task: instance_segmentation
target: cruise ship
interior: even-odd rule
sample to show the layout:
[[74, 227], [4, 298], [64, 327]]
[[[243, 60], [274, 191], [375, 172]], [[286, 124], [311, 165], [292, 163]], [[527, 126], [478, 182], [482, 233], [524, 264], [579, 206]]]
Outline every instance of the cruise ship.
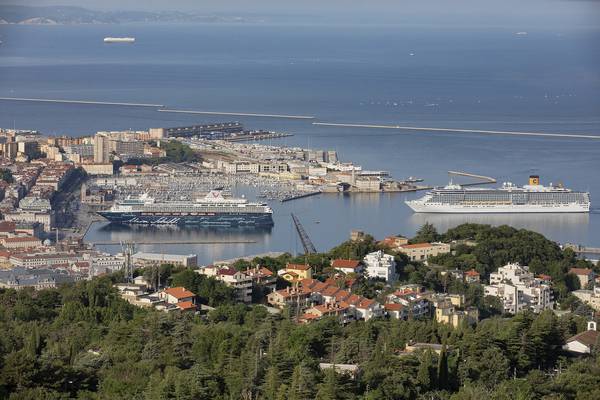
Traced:
[[113, 223], [123, 224], [160, 225], [211, 226], [217, 227], [258, 226], [264, 227], [273, 225], [272, 210], [268, 205], [261, 203], [254, 203], [242, 198], [224, 198], [221, 191], [213, 190], [204, 197], [193, 202], [159, 202], [147, 195], [143, 195], [136, 199], [126, 199], [115, 203], [110, 209], [97, 213]]
[[559, 186], [544, 186], [540, 184], [539, 176], [533, 175], [529, 179], [529, 184], [519, 188], [511, 183], [504, 183], [501, 188], [494, 189], [472, 188], [467, 189], [452, 183], [446, 187], [433, 189], [420, 199], [405, 202], [414, 212], [421, 213], [588, 213], [590, 209], [590, 195], [586, 192], [578, 192]]
[[132, 37], [105, 37], [103, 41], [105, 42], [103, 43], [135, 43], [135, 41], [136, 39]]

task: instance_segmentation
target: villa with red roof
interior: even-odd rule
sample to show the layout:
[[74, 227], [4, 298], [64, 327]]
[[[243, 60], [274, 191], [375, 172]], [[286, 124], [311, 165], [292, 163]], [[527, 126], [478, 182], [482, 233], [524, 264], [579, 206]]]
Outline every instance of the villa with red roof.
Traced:
[[195, 294], [183, 287], [165, 288], [163, 291], [159, 293], [159, 299], [169, 304], [177, 304], [181, 302], [194, 302], [195, 298]]
[[342, 272], [346, 274], [352, 273], [356, 274], [362, 272], [363, 268], [360, 261], [356, 260], [344, 259], [335, 259], [331, 261], [331, 266], [334, 270]]

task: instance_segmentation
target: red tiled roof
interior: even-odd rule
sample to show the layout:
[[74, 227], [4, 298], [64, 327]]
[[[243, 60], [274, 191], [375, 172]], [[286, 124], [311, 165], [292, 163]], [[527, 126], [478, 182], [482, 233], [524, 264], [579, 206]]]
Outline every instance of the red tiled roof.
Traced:
[[286, 269], [299, 270], [308, 270], [311, 268], [310, 265], [302, 264], [288, 264], [286, 268]]
[[168, 288], [164, 290], [164, 292], [178, 299], [190, 297], [194, 297], [196, 295], [183, 287], [174, 287], [172, 288]]
[[331, 265], [334, 268], [350, 268], [355, 269], [360, 266], [360, 261], [356, 260], [352, 260], [348, 259], [349, 260], [341, 259], [334, 259], [336, 260], [332, 260]]
[[592, 273], [593, 272], [591, 269], [583, 268], [570, 268], [569, 273], [572, 273], [576, 275], [588, 275]]
[[585, 331], [580, 333], [568, 339], [567, 338], [567, 343], [575, 341], [577, 341], [589, 347], [595, 345], [600, 334], [600, 332], [593, 330], [587, 330]]
[[547, 280], [548, 281], [552, 279], [552, 277], [548, 275], [544, 274], [540, 274], [539, 276], [538, 274], [538, 278], [543, 280]]
[[185, 310], [194, 310], [196, 309], [196, 305], [193, 302], [189, 301], [186, 301], [182, 302], [178, 302], [177, 305], [180, 309]]
[[400, 248], [408, 249], [421, 248], [425, 248], [433, 246], [429, 243], [418, 243], [416, 244], [409, 244], [401, 245]]
[[465, 275], [468, 276], [474, 277], [479, 276], [481, 275], [475, 270], [473, 269], [470, 270], [465, 272]]
[[236, 274], [238, 272], [233, 268], [221, 268], [223, 269], [219, 269], [217, 273], [219, 275], [225, 275], [232, 276]]
[[404, 307], [402, 304], [394, 303], [388, 303], [384, 305], [384, 307], [385, 309], [391, 311], [400, 311], [405, 308]]
[[39, 239], [35, 237], [15, 237], [11, 238], [5, 238], [1, 240], [7, 243], [13, 243], [28, 242], [39, 241]]

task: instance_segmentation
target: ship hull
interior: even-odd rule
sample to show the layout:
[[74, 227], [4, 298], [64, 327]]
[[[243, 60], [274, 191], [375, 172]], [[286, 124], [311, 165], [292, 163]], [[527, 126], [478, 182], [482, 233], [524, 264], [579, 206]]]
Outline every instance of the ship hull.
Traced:
[[415, 213], [444, 213], [467, 214], [495, 214], [536, 213], [589, 213], [589, 204], [560, 204], [547, 206], [533, 205], [512, 205], [504, 206], [492, 205], [488, 206], [482, 205], [457, 205], [435, 204], [427, 204], [407, 201], [406, 203]]
[[168, 225], [189, 226], [216, 227], [273, 226], [273, 222], [272, 215], [268, 213], [232, 213], [197, 215], [151, 215], [138, 212], [112, 212], [107, 211], [97, 213], [112, 223], [119, 224], [144, 225]]

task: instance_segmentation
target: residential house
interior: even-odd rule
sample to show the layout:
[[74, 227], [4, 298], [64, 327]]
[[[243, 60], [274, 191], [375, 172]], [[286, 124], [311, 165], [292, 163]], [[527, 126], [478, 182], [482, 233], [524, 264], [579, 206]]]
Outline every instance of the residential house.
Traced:
[[449, 253], [451, 250], [450, 245], [445, 243], [419, 243], [415, 244], [407, 244], [399, 246], [398, 251], [407, 255], [410, 261], [419, 261], [426, 262], [429, 257], [436, 256]]
[[591, 354], [594, 347], [598, 342], [600, 334], [597, 330], [597, 324], [593, 321], [589, 321], [587, 325], [587, 330], [580, 333], [567, 339], [566, 343], [563, 347], [564, 350], [574, 353], [581, 354]]
[[355, 273], [353, 274], [358, 274], [362, 272], [363, 268], [360, 261], [356, 260], [344, 259], [335, 259], [331, 261], [331, 266], [334, 270], [342, 272], [346, 274]]
[[570, 274], [574, 274], [578, 279], [580, 283], [580, 289], [587, 289], [589, 283], [594, 281], [594, 274], [593, 270], [586, 268], [570, 268], [569, 271]]
[[480, 283], [480, 273], [473, 269], [470, 270], [465, 272], [464, 275], [464, 281], [469, 284], [474, 283]]
[[184, 302], [195, 302], [195, 294], [183, 287], [173, 287], [171, 288], [167, 288], [160, 292], [159, 295], [160, 300], [162, 300], [167, 303], [176, 305], [177, 303]]
[[312, 279], [312, 266], [305, 264], [290, 264], [288, 263], [285, 269], [278, 271], [278, 274], [284, 279], [290, 282], [300, 281], [304, 279]]

